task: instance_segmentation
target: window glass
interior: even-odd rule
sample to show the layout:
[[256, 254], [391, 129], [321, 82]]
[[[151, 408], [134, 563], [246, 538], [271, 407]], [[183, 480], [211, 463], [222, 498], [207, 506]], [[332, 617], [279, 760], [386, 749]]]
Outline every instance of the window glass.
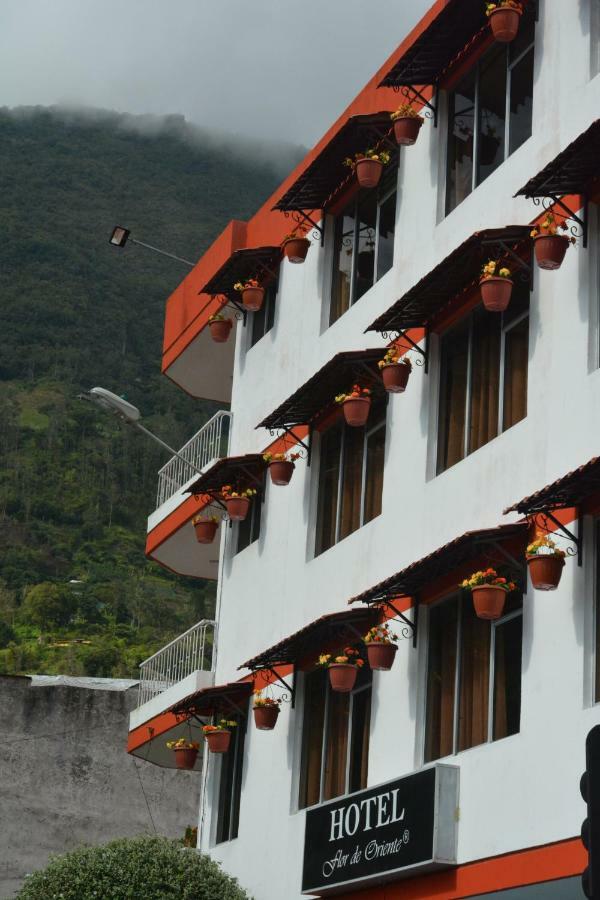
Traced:
[[505, 338], [504, 365], [503, 428], [505, 430], [525, 418], [527, 411], [528, 357], [529, 347], [529, 318], [527, 316], [506, 331]]
[[447, 213], [462, 202], [472, 191], [473, 173], [475, 120], [475, 106], [476, 72], [471, 72], [449, 98], [449, 135], [447, 185]]
[[511, 154], [521, 146], [530, 136], [532, 132], [533, 82], [534, 52], [532, 47], [511, 70], [510, 79], [510, 115], [509, 150]]
[[473, 604], [469, 599], [461, 604], [461, 639], [458, 726], [458, 740], [457, 749], [461, 751], [478, 745], [487, 741], [490, 652], [490, 637], [491, 631], [489, 622], [478, 618], [475, 613]]
[[316, 542], [315, 552], [317, 555], [330, 547], [336, 542], [338, 501], [343, 429], [338, 425], [322, 433], [320, 439], [320, 454]]
[[237, 523], [237, 552], [239, 553], [259, 538], [260, 533], [262, 510], [262, 499], [259, 493], [251, 500], [250, 508], [245, 519]]
[[228, 753], [222, 755], [220, 759], [220, 773], [216, 841], [218, 843], [234, 839], [238, 835], [245, 733], [245, 717], [240, 717], [238, 724], [232, 731], [231, 745]]
[[595, 616], [595, 637], [596, 641], [595, 664], [595, 702], [600, 702], [600, 520], [597, 520], [595, 527], [596, 556], [595, 581], [595, 597], [596, 601]]
[[351, 305], [352, 268], [355, 231], [355, 206], [354, 201], [346, 212], [336, 219], [334, 237], [334, 258], [330, 312], [330, 324], [336, 321]]
[[357, 301], [374, 284], [378, 205], [376, 192], [369, 191], [359, 199], [357, 207], [358, 213], [357, 257], [355, 267], [355, 283], [352, 303]]
[[263, 303], [260, 310], [249, 314], [251, 321], [251, 341], [250, 346], [254, 346], [265, 334], [271, 330], [274, 324], [275, 312], [275, 306], [278, 288], [277, 282], [270, 282], [266, 287]]
[[522, 615], [518, 615], [494, 626], [494, 710], [493, 739], [497, 740], [518, 733], [520, 726], [521, 698], [522, 640]]
[[382, 506], [383, 472], [385, 449], [385, 406], [379, 406], [371, 411], [370, 420], [377, 424], [370, 429], [351, 427], [340, 422], [321, 434], [316, 526], [315, 555], [320, 554], [380, 514]]
[[478, 134], [478, 161], [477, 184], [481, 183], [486, 178], [501, 164], [504, 158], [506, 103], [506, 48], [501, 46], [486, 54], [479, 67]]
[[320, 798], [321, 773], [323, 738], [325, 727], [325, 700], [327, 692], [327, 672], [321, 669], [304, 675], [304, 707], [302, 741], [302, 761], [299, 796], [299, 805], [301, 809], [319, 802]]
[[497, 436], [498, 430], [499, 381], [500, 369], [501, 317], [480, 309], [474, 314], [471, 341], [471, 372], [468, 453], [473, 452]]
[[426, 763], [453, 753], [454, 735], [454, 714], [457, 638], [458, 630], [458, 600], [455, 598], [431, 608], [429, 618], [426, 736], [425, 757]]
[[377, 245], [377, 280], [379, 280], [385, 273], [391, 269], [393, 262], [394, 239], [396, 212], [396, 190], [380, 203], [379, 214]]
[[438, 471], [444, 471], [464, 457], [467, 386], [470, 336], [468, 324], [451, 332], [441, 340], [441, 350], [440, 416], [438, 438]]
[[371, 698], [372, 671], [365, 666], [359, 671], [354, 691], [346, 694], [332, 691], [329, 686], [329, 679], [325, 669], [304, 675], [304, 706], [299, 801], [301, 809], [367, 786]]
[[470, 900], [586, 900], [582, 889], [581, 876], [577, 876], [553, 881], [523, 886], [512, 889], [504, 890], [471, 897]]

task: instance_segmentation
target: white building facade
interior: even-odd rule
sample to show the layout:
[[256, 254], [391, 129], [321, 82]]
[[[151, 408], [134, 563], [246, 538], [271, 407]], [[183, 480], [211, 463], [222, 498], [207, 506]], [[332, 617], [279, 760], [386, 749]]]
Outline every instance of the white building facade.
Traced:
[[[202, 445], [188, 470], [175, 474], [149, 524], [147, 554], [176, 572], [218, 579], [216, 625], [202, 623], [202, 652], [192, 642], [148, 676], [147, 702], [132, 715], [129, 751], [167, 766], [166, 740], [180, 735], [198, 739], [201, 723], [224, 717], [238, 721], [228, 754], [201, 753], [195, 766], [203, 783], [198, 842], [258, 900], [319, 896], [454, 899], [490, 895], [507, 900], [583, 898], [579, 875], [587, 862], [578, 834], [586, 810], [579, 793], [587, 732], [600, 721], [599, 571], [600, 547], [600, 241], [596, 201], [600, 195], [600, 81], [597, 61], [600, 15], [595, 0], [569, 5], [553, 0], [524, 3], [515, 41], [495, 42], [479, 2], [438, 1], [320, 142], [249, 223], [232, 223], [168, 301], [163, 371], [192, 395], [230, 402], [229, 428]], [[400, 639], [391, 671], [361, 670], [350, 694], [333, 692], [317, 657], [355, 646], [373, 623], [387, 620]], [[487, 565], [517, 582], [500, 619], [480, 620], [460, 581]], [[535, 590], [528, 574], [524, 549], [538, 531], [548, 531], [569, 554], [556, 591]], [[535, 261], [530, 231], [548, 207], [578, 237], [557, 270], [543, 270]], [[514, 289], [506, 312], [489, 312], [482, 307], [478, 273], [490, 258], [511, 269]], [[342, 158], [374, 147], [392, 153], [378, 188], [361, 190]], [[404, 393], [386, 393], [376, 364], [395, 342], [414, 364]], [[396, 147], [389, 113], [407, 99], [426, 117], [415, 146]], [[373, 391], [366, 427], [348, 427], [334, 399], [357, 383]], [[222, 486], [258, 488], [244, 523], [223, 519]], [[288, 486], [273, 485], [261, 454], [284, 449], [301, 453]], [[258, 689], [284, 701], [274, 730], [256, 729], [251, 700]], [[312, 246], [300, 266], [282, 255], [281, 242], [297, 221], [304, 222]], [[233, 282], [256, 277], [266, 290], [262, 311], [241, 313]], [[198, 545], [190, 519], [205, 507], [222, 519], [214, 545]], [[237, 319], [227, 344], [211, 343], [207, 317], [220, 311]]]

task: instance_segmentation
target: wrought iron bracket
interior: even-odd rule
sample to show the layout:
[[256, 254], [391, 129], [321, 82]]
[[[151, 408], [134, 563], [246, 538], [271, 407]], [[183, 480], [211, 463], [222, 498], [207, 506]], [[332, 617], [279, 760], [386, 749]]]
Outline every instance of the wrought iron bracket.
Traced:
[[416, 99], [422, 104], [425, 117], [433, 120], [434, 127], [437, 127], [438, 121], [438, 115], [437, 88], [433, 85], [433, 95], [431, 101], [427, 100], [421, 92], [413, 86], [403, 85], [405, 86], [397, 86], [393, 88], [396, 92], [400, 92], [403, 96], [407, 98], [408, 103], [412, 104]]
[[[550, 510], [544, 510], [537, 514], [551, 521], [554, 525], [556, 531], [560, 533], [566, 539], [572, 542], [575, 546], [576, 550], [572, 552], [572, 548], [568, 548], [567, 555], [570, 556], [577, 555], [578, 566], [581, 567], [583, 563], [583, 519], [580, 510], [578, 510], [577, 527], [577, 536], [556, 518]], [[535, 522], [536, 526], [539, 523]]]
[[[409, 329], [397, 330], [394, 332], [389, 332], [385, 331], [381, 332], [383, 339], [393, 342], [398, 342], [404, 340], [409, 345], [407, 349], [414, 350], [420, 355], [421, 359], [417, 361], [417, 365], [422, 365], [426, 374], [428, 373], [429, 365], [429, 329], [425, 326], [425, 346], [423, 348], [413, 341], [408, 334]], [[396, 334], [395, 338], [392, 337], [392, 333]]]
[[313, 230], [316, 234], [312, 236], [318, 236], [322, 248], [324, 244], [325, 232], [324, 225], [319, 225], [305, 210], [295, 210], [290, 213], [290, 211], [284, 211], [284, 217], [290, 217], [301, 226], [307, 223]]
[[[569, 229], [573, 237], [582, 237], [582, 243], [584, 250], [588, 245], [588, 213], [589, 199], [587, 194], [583, 194], [583, 204], [580, 216], [576, 213], [565, 203], [564, 199], [555, 195], [549, 194], [542, 197], [538, 196], [532, 198], [534, 205], [539, 206], [541, 205], [544, 210], [549, 211], [552, 207], [556, 207], [561, 210], [567, 219], [576, 223]], [[577, 231], [577, 225], [581, 230], [581, 236]]]
[[295, 708], [296, 686], [296, 671], [294, 665], [292, 668], [292, 681], [290, 685], [277, 671], [273, 666], [264, 666], [254, 671], [252, 675], [262, 675], [265, 679], [265, 673], [269, 673], [275, 681], [279, 682], [290, 695], [291, 707], [293, 709]]
[[[297, 445], [301, 446], [306, 452], [307, 466], [310, 467], [311, 461], [312, 433], [312, 427], [309, 423], [309, 428], [308, 435], [306, 440], [301, 438], [295, 433], [293, 429], [296, 426], [281, 426], [280, 430], [283, 432], [282, 436], [289, 435]], [[269, 429], [271, 435], [275, 436], [275, 429]]]
[[417, 647], [419, 613], [420, 599], [418, 595], [413, 595], [413, 617], [411, 621], [405, 614], [398, 610], [390, 598], [385, 598], [375, 601], [376, 604], [386, 607], [394, 614], [394, 617], [401, 621], [406, 628], [410, 629], [412, 637], [412, 644], [413, 648]]

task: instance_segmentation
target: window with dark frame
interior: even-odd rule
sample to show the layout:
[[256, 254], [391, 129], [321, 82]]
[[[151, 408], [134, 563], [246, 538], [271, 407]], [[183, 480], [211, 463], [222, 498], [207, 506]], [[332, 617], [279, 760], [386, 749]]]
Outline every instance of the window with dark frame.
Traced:
[[511, 302], [504, 314], [491, 313], [480, 307], [443, 335], [440, 344], [440, 391], [437, 452], [437, 474], [441, 473], [523, 419], [527, 413], [527, 395], [529, 336], [529, 285], [516, 280]]
[[236, 553], [240, 552], [253, 543], [259, 538], [260, 534], [262, 511], [262, 497], [259, 491], [251, 501], [249, 510], [245, 519], [237, 523], [237, 540]]
[[247, 314], [250, 318], [250, 347], [252, 347], [271, 330], [274, 324], [275, 316], [275, 308], [278, 291], [278, 280], [272, 280], [265, 285], [265, 293], [263, 303], [259, 311]]
[[382, 503], [386, 423], [386, 409], [383, 403], [379, 408], [373, 408], [366, 428], [349, 427], [342, 419], [321, 434], [320, 443], [315, 555], [319, 555], [381, 513]]
[[600, 702], [600, 519], [596, 519], [594, 526], [595, 558], [595, 582], [594, 586], [595, 594], [595, 661], [594, 686], [594, 703]]
[[305, 808], [366, 787], [367, 783], [370, 725], [372, 673], [369, 667], [365, 666], [359, 670], [355, 688], [350, 694], [339, 693], [331, 690], [326, 669], [319, 669], [304, 675], [304, 694], [302, 743], [299, 794], [299, 808]]
[[523, 16], [517, 39], [506, 45], [496, 44], [478, 62], [448, 96], [448, 145], [446, 191], [446, 214], [452, 211], [508, 157], [532, 135], [532, 120], [535, 23], [533, 14]]
[[375, 191], [359, 192], [336, 219], [334, 231], [333, 265], [329, 322], [330, 326], [344, 313], [392, 267], [396, 209], [396, 189], [397, 171], [395, 166], [391, 166], [384, 173], [379, 188]]
[[235, 839], [238, 835], [243, 765], [246, 722], [246, 717], [239, 717], [237, 727], [233, 728], [229, 752], [221, 755], [219, 763], [220, 767], [217, 814], [216, 843], [221, 843]]
[[475, 615], [471, 594], [463, 591], [431, 607], [429, 614], [425, 743], [424, 761], [429, 762], [518, 733], [520, 729], [522, 652], [522, 594], [514, 593], [508, 595], [503, 617], [495, 621], [482, 620]]

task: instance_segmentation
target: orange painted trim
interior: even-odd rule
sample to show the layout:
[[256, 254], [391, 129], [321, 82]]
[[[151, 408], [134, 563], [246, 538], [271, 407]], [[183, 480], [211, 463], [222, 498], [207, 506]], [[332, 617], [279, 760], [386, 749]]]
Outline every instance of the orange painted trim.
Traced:
[[460, 900], [480, 894], [562, 879], [579, 875], [585, 869], [587, 853], [578, 837], [550, 844], [509, 853], [456, 867], [440, 873], [399, 881], [395, 883], [339, 895], [338, 900], [432, 900]]

